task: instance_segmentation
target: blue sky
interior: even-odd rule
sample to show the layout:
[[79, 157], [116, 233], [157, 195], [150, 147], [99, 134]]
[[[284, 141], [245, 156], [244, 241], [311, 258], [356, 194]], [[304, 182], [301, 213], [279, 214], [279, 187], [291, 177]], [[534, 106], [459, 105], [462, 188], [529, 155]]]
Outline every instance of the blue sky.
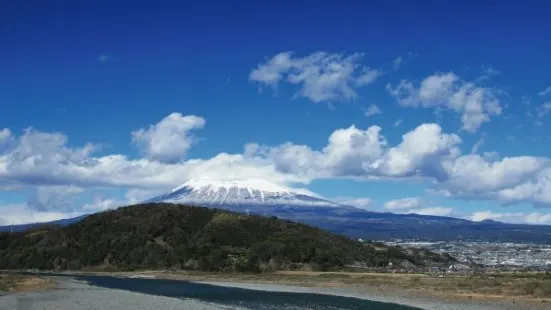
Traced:
[[304, 187], [325, 197], [380, 211], [424, 213], [531, 223], [551, 223], [550, 123], [551, 111], [551, 23], [547, 17], [549, 4], [533, 1], [517, 5], [488, 1], [415, 1], [394, 1], [376, 4], [363, 1], [282, 2], [272, 3], [215, 1], [205, 6], [202, 2], [148, 1], [144, 4], [106, 1], [62, 1], [51, 4], [22, 1], [5, 1], [0, 4], [0, 106], [0, 223], [46, 220], [100, 210], [143, 199], [198, 176], [244, 178], [258, 177], [291, 186]]

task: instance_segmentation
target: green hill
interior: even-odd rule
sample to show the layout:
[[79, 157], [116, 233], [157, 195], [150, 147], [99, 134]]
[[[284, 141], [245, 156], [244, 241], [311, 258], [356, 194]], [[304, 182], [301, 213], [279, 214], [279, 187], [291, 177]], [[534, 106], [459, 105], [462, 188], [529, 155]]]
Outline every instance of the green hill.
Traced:
[[284, 220], [239, 214], [215, 209], [169, 204], [143, 204], [125, 207], [92, 215], [80, 222], [64, 228], [53, 226], [37, 228], [25, 232], [0, 234], [0, 269], [11, 269], [76, 270], [92, 268], [110, 270], [161, 269], [186, 269], [210, 271], [230, 271], [255, 272], [285, 269], [311, 268], [317, 270], [335, 270], [349, 264], [358, 263], [369, 266], [386, 266], [390, 262], [400, 262], [405, 259], [418, 265], [425, 263], [429, 259], [433, 262], [446, 262], [451, 258], [432, 253], [423, 257], [407, 253], [398, 248], [365, 244], [306, 225]]

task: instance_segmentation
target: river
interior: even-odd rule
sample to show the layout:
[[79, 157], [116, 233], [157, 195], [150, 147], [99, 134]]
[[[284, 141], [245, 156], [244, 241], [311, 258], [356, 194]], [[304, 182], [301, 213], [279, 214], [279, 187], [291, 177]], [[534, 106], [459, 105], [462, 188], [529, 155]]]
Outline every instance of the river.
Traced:
[[397, 310], [415, 309], [405, 306], [371, 301], [360, 299], [319, 294], [305, 293], [273, 292], [252, 290], [228, 287], [174, 280], [121, 278], [97, 276], [78, 277], [92, 285], [106, 288], [127, 290], [142, 293], [177, 298], [189, 298], [207, 302], [250, 309], [274, 310], [279, 309], [306, 309], [357, 310], [364, 309]]
[[419, 309], [401, 305], [371, 301], [357, 298], [310, 293], [275, 292], [254, 290], [232, 287], [225, 287], [208, 284], [174, 280], [129, 278], [102, 276], [57, 276], [58, 286], [54, 289], [41, 292], [28, 293], [0, 296], [0, 309], [69, 309], [73, 310], [94, 309], [216, 309], [303, 310], [346, 310], [374, 309], [381, 310], [398, 310]]

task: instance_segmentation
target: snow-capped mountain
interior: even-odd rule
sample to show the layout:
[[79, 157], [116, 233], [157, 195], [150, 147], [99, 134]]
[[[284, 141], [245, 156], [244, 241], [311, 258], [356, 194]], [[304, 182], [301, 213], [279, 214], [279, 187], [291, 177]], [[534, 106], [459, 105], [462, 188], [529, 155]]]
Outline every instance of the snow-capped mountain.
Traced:
[[214, 181], [206, 179], [192, 179], [167, 193], [153, 198], [145, 202], [168, 202], [194, 204], [206, 206], [231, 207], [256, 205], [273, 206], [329, 207], [335, 208], [342, 207], [340, 204], [316, 197], [311, 193], [305, 190], [289, 188], [259, 179], [220, 181]]
[[[167, 202], [225, 209], [238, 212], [272, 216], [304, 223], [351, 237], [375, 240], [410, 239], [425, 240], [468, 240], [516, 242], [531, 242], [548, 244], [551, 240], [551, 226], [508, 224], [492, 221], [473, 222], [469, 220], [456, 218], [413, 214], [398, 214], [370, 211], [326, 200], [306, 190], [294, 189], [257, 179], [242, 181], [216, 181], [205, 179], [188, 180], [188, 182], [164, 194], [143, 202]], [[12, 232], [21, 231], [46, 224], [53, 224], [63, 226], [71, 225], [85, 219], [88, 215], [52, 222], [10, 226], [0, 226], [0, 231]]]

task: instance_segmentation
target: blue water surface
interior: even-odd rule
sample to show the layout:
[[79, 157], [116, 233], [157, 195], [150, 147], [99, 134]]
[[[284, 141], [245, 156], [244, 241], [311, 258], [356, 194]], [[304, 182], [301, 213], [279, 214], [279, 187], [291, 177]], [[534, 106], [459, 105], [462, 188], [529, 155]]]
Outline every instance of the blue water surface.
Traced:
[[92, 285], [106, 288], [126, 290], [140, 293], [185, 299], [189, 298], [207, 302], [230, 306], [238, 306], [243, 308], [265, 310], [291, 309], [304, 310], [308, 309], [325, 310], [364, 310], [370, 310], [374, 309], [381, 310], [409, 310], [417, 308], [394, 304], [371, 301], [357, 298], [308, 293], [272, 292], [220, 286], [176, 280], [129, 278], [124, 278], [104, 276], [77, 276], [76, 279], [85, 281]]

